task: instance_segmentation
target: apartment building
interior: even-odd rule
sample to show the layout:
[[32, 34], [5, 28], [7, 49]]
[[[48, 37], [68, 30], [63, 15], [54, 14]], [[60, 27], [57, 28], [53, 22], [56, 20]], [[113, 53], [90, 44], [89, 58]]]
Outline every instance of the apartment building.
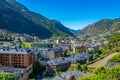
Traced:
[[25, 68], [33, 64], [34, 60], [34, 55], [33, 55], [31, 50], [27, 49], [0, 49], [0, 65], [3, 66], [11, 67], [20, 68]]
[[62, 56], [62, 48], [58, 48], [54, 47], [56, 48], [39, 48], [38, 51], [40, 54], [41, 58], [45, 58], [50, 59], [58, 58]]

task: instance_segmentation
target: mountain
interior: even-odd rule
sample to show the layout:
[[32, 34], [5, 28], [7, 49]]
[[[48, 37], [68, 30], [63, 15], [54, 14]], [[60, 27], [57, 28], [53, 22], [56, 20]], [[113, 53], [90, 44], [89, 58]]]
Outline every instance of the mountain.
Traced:
[[109, 34], [113, 32], [117, 32], [116, 33], [120, 31], [120, 18], [116, 18], [118, 19], [104, 19], [97, 22], [93, 24], [91, 24], [86, 27], [80, 31], [77, 35], [79, 36], [92, 35], [96, 35], [109, 33]]
[[76, 30], [72, 29], [70, 29], [71, 33], [75, 35], [77, 35], [80, 31], [80, 29]]
[[24, 33], [36, 36], [38, 36], [43, 39], [52, 37], [53, 36], [59, 36], [74, 35], [70, 32], [69, 28], [66, 27], [58, 21], [56, 20], [51, 20], [37, 13], [33, 12], [29, 10], [24, 6], [21, 4], [17, 2], [15, 1], [17, 0], [0, 0], [0, 29], [4, 29], [12, 32], [20, 33]]

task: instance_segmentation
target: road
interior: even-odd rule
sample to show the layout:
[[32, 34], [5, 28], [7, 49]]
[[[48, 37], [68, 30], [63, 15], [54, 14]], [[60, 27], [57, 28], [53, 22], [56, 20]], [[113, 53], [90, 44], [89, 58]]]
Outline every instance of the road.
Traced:
[[105, 66], [105, 65], [109, 59], [110, 59], [115, 55], [119, 53], [114, 53], [110, 55], [101, 60], [98, 61], [92, 64], [88, 65], [88, 67], [96, 67]]

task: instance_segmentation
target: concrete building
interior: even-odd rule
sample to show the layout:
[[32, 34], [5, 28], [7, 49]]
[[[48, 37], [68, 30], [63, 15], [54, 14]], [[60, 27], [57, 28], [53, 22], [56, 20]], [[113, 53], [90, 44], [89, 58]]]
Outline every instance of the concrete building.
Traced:
[[39, 48], [38, 50], [40, 54], [41, 58], [46, 58], [51, 59], [58, 58], [62, 56], [62, 48]]
[[68, 51], [72, 51], [72, 49], [71, 44], [59, 44], [60, 47], [62, 47], [63, 51], [67, 50]]

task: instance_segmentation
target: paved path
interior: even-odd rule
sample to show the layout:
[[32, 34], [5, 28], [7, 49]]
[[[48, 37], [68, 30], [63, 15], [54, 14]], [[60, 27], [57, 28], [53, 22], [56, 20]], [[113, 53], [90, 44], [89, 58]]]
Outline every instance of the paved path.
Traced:
[[98, 61], [92, 64], [88, 65], [88, 67], [96, 67], [105, 66], [105, 65], [109, 59], [113, 57], [115, 55], [119, 53], [114, 53], [110, 55], [101, 60]]

